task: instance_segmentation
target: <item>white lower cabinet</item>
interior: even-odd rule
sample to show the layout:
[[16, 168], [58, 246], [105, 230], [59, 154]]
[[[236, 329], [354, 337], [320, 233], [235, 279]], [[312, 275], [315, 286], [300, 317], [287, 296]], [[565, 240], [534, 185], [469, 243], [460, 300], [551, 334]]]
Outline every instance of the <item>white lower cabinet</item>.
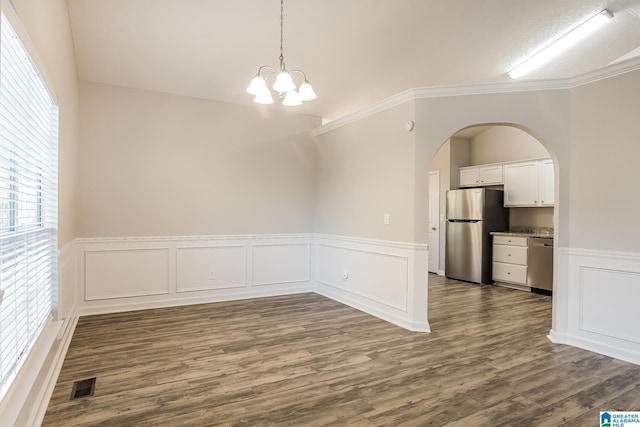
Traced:
[[522, 265], [510, 264], [498, 262], [494, 262], [493, 267], [493, 280], [496, 281], [512, 283], [522, 285], [526, 285], [527, 269], [527, 265]]
[[514, 285], [519, 288], [526, 288], [527, 282], [527, 265], [528, 239], [525, 237], [505, 236], [495, 235], [493, 238], [493, 272], [492, 277], [494, 281]]

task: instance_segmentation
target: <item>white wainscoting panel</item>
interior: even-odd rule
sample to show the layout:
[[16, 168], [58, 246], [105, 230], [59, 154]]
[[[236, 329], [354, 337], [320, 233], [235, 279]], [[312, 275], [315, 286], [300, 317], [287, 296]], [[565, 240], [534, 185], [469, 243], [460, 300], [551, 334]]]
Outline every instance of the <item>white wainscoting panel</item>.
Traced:
[[634, 363], [640, 364], [640, 311], [637, 306], [640, 299], [640, 254], [564, 248], [559, 250], [558, 263], [558, 281], [556, 285], [559, 298], [554, 298], [554, 315], [561, 318], [556, 322], [548, 337], [554, 342], [572, 345]]
[[278, 244], [252, 244], [252, 286], [256, 286], [271, 285], [279, 283], [285, 283], [308, 282], [310, 279], [310, 244], [282, 243]]
[[377, 302], [403, 312], [407, 312], [407, 302], [409, 271], [408, 256], [377, 252], [376, 251], [347, 248], [334, 245], [319, 244], [317, 249], [318, 257], [318, 282]]
[[608, 269], [586, 267], [582, 266], [581, 271], [581, 316], [580, 329], [588, 332], [592, 332], [633, 342], [640, 343], [640, 272], [621, 271]]
[[168, 276], [169, 272], [169, 250], [165, 248], [157, 248], [155, 249], [114, 250], [89, 251], [85, 252], [85, 299], [89, 301], [94, 300], [167, 294], [169, 290]]
[[114, 238], [84, 238], [76, 240], [80, 283], [77, 299], [78, 314], [93, 314], [193, 304], [314, 291], [310, 278], [313, 235], [303, 234], [281, 235], [170, 236]]
[[183, 292], [219, 289], [238, 288], [246, 286], [246, 250], [245, 245], [235, 245], [231, 246], [199, 247], [177, 247], [176, 252], [177, 284], [177, 292]]
[[427, 319], [427, 251], [424, 245], [337, 236], [319, 235], [316, 239], [316, 292], [376, 316], [410, 330], [419, 331], [430, 331]]

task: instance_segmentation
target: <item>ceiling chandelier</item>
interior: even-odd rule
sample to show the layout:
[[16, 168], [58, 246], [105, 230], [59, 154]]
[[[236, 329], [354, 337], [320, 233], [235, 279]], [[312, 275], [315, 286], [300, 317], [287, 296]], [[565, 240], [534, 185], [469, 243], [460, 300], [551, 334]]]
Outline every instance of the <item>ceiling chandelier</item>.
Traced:
[[[280, 21], [280, 54], [279, 58], [280, 68], [278, 72], [273, 68], [267, 65], [261, 66], [247, 89], [248, 93], [256, 97], [252, 100], [259, 104], [273, 104], [274, 102], [271, 92], [266, 83], [267, 79], [276, 75], [275, 81], [271, 87], [278, 93], [278, 97], [283, 99], [282, 104], [288, 106], [294, 106], [301, 105], [303, 101], [310, 101], [316, 99], [317, 96], [303, 71], [295, 69], [289, 70], [286, 69], [283, 55], [283, 0], [281, 0]], [[292, 77], [293, 72], [301, 74], [304, 80], [297, 90]]]

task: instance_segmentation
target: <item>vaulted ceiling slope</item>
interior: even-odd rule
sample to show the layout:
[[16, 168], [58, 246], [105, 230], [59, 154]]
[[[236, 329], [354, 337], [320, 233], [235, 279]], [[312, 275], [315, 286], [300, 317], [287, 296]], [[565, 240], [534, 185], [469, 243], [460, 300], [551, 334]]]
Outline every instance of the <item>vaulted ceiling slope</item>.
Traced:
[[[571, 78], [606, 66], [614, 61], [640, 56], [640, 0], [284, 0], [284, 54], [287, 67], [303, 69], [320, 97], [295, 109], [299, 112], [335, 119], [410, 88], [507, 82], [509, 69], [577, 23], [607, 7], [615, 18], [598, 32], [552, 63], [525, 78], [531, 80]], [[253, 103], [245, 89], [260, 65], [278, 66], [280, 27], [280, 1], [274, 0], [68, 0], [79, 77], [85, 80], [248, 105]]]

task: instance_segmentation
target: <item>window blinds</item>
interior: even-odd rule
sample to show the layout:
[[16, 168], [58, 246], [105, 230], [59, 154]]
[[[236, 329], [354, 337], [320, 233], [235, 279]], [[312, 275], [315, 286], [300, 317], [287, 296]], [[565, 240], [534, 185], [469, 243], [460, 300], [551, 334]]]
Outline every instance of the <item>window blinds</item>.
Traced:
[[4, 396], [50, 315], [53, 309], [57, 286], [57, 155], [58, 109], [31, 58], [3, 13], [0, 23], [0, 289], [3, 293], [0, 305], [0, 400]]

